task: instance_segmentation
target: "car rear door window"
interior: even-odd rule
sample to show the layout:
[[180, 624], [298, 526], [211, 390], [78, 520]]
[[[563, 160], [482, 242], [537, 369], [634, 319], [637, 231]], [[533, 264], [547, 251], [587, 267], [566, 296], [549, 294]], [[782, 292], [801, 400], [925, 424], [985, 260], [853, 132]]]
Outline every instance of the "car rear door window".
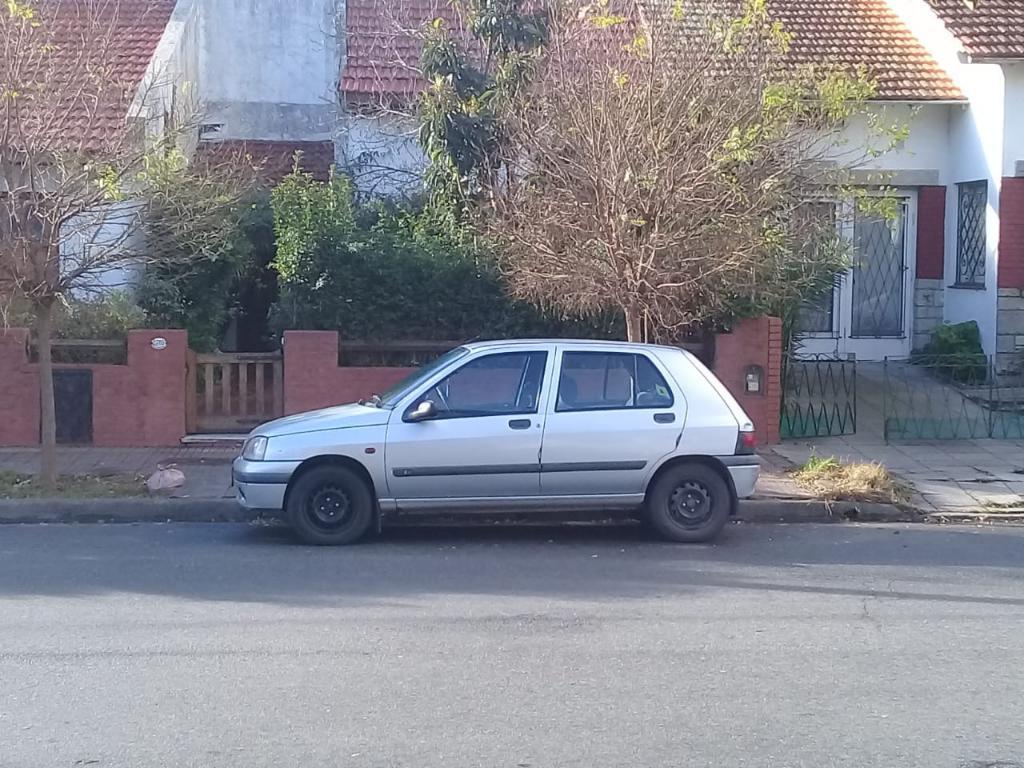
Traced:
[[664, 377], [645, 354], [591, 352], [566, 352], [562, 356], [556, 412], [644, 408], [670, 408], [674, 403], [673, 395]]

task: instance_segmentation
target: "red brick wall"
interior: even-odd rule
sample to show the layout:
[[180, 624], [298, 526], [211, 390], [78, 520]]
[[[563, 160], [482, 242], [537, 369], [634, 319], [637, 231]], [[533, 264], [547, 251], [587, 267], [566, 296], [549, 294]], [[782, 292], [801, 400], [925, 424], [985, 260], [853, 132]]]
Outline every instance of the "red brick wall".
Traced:
[[39, 441], [39, 383], [36, 366], [28, 364], [27, 348], [29, 333], [26, 329], [0, 329], [0, 445], [9, 446], [34, 445]]
[[[127, 347], [128, 355], [126, 365], [55, 366], [59, 368], [90, 368], [93, 373], [93, 444], [101, 446], [169, 446], [178, 444], [185, 433], [185, 363], [187, 348], [187, 333], [182, 330], [138, 330], [129, 332]], [[17, 330], [0, 337], [0, 426], [0, 445], [36, 445], [39, 440], [39, 395], [38, 366], [28, 362], [26, 345], [27, 331]], [[166, 338], [167, 346], [162, 350], [154, 350], [150, 342], [157, 337]]]
[[[778, 318], [763, 317], [741, 321], [730, 333], [716, 336], [714, 372], [736, 398], [754, 422], [759, 444], [774, 444], [779, 442], [781, 400], [782, 324]], [[764, 372], [763, 394], [746, 393], [745, 379], [747, 368], [752, 365], [760, 366]]]
[[286, 331], [284, 335], [284, 412], [289, 414], [356, 401], [387, 389], [409, 374], [412, 369], [393, 367], [338, 367], [338, 333], [333, 331]]
[[998, 287], [1024, 289], [1024, 178], [1009, 177], [1002, 179], [1002, 187], [1000, 195], [1000, 224], [998, 266]]
[[918, 197], [917, 248], [916, 275], [917, 279], [942, 279], [944, 275], [945, 223], [946, 190], [944, 186], [924, 186], [919, 188]]

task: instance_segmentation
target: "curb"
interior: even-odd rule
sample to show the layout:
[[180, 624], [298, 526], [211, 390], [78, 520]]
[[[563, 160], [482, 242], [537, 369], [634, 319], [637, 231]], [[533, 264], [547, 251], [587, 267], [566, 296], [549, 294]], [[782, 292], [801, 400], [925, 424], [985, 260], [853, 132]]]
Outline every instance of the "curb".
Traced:
[[243, 509], [232, 499], [139, 499], [42, 500], [0, 500], [0, 524], [77, 523], [204, 522], [248, 522], [258, 519], [259, 515]]
[[828, 502], [810, 499], [749, 499], [740, 502], [737, 520], [749, 523], [832, 523], [855, 522], [919, 522], [923, 519], [921, 514], [912, 509], [903, 508], [890, 504], [871, 502], [836, 501]]
[[[264, 515], [241, 508], [233, 499], [140, 499], [50, 500], [0, 500], [0, 524], [133, 523], [247, 523], [262, 519]], [[888, 504], [851, 502], [826, 502], [801, 499], [752, 499], [741, 502], [736, 520], [747, 523], [917, 522], [923, 519], [939, 521], [938, 516], [926, 516]]]

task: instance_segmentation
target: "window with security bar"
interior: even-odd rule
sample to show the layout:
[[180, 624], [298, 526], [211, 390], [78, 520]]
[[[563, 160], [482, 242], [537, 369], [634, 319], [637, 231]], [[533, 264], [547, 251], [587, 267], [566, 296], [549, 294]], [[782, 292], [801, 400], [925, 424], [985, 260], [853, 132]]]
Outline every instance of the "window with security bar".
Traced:
[[979, 288], [985, 285], [986, 239], [985, 229], [987, 206], [987, 181], [976, 181], [958, 184], [959, 203], [958, 208], [956, 279], [956, 286]]

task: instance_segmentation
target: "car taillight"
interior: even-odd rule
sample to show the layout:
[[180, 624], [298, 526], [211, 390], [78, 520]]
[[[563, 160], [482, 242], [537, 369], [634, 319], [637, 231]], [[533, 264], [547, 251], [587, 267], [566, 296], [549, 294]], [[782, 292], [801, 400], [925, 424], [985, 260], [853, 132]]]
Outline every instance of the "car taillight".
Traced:
[[745, 424], [739, 431], [735, 453], [738, 455], [747, 455], [755, 453], [757, 443], [753, 425]]

